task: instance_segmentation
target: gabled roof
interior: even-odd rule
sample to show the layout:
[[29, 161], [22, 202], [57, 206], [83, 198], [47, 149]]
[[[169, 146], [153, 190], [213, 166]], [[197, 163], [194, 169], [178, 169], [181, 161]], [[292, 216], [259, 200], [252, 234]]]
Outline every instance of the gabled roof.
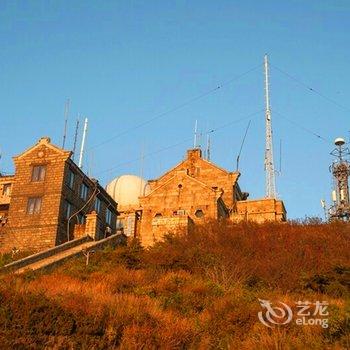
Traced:
[[[231, 172], [207, 160], [200, 157], [199, 160], [200, 161], [205, 163], [211, 167], [223, 173], [228, 175], [231, 174], [235, 174], [237, 175], [235, 181], [239, 178], [240, 174], [239, 172]], [[188, 161], [188, 158], [186, 158], [173, 167], [167, 171], [162, 175], [159, 178], [151, 180], [149, 181], [160, 181], [170, 173], [172, 172]]]
[[[171, 177], [165, 182], [153, 189], [148, 195], [144, 196], [144, 198], [150, 197], [151, 196], [156, 192], [170, 183], [177, 177], [176, 174], [175, 175]], [[195, 178], [186, 174], [184, 174], [184, 178], [189, 179], [197, 183], [201, 186], [205, 188], [210, 191], [215, 192], [215, 190], [211, 187]]]
[[19, 155], [12, 158], [14, 159], [14, 160], [23, 158], [24, 157], [37, 148], [43, 145], [47, 146], [46, 147], [51, 149], [60, 154], [68, 156], [66, 157], [68, 158], [71, 154], [71, 152], [58, 147], [52, 144], [50, 138], [46, 137], [42, 137], [35, 145], [29, 148]]

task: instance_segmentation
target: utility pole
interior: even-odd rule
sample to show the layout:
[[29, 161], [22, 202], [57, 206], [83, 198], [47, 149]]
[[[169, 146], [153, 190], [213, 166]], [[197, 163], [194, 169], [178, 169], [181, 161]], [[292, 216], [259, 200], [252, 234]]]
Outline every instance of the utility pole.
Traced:
[[269, 85], [269, 73], [268, 58], [265, 53], [264, 60], [265, 86], [265, 96], [266, 110], [265, 114], [266, 132], [265, 157], [266, 186], [266, 198], [276, 198], [275, 172], [274, 164], [273, 151], [273, 139], [272, 135], [271, 112], [270, 108]]

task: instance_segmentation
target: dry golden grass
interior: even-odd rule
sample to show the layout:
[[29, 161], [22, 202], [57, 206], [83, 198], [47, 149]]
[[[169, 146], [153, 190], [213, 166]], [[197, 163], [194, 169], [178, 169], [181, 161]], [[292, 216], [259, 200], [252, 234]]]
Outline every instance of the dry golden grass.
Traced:
[[[277, 225], [232, 225], [221, 223], [198, 228], [190, 235], [170, 236], [146, 252], [134, 241], [127, 247], [96, 253], [87, 268], [83, 259], [72, 260], [49, 274], [28, 274], [22, 277], [4, 276], [0, 288], [0, 345], [1, 349], [166, 349], [337, 349], [350, 347], [349, 301], [350, 289], [350, 273], [349, 226], [340, 224], [316, 225], [293, 224]], [[318, 326], [299, 326], [294, 323], [269, 329], [258, 321], [257, 314], [261, 309], [258, 298], [275, 302], [283, 301], [295, 310], [295, 302], [299, 300], [321, 301], [326, 300], [329, 304], [329, 329]]]

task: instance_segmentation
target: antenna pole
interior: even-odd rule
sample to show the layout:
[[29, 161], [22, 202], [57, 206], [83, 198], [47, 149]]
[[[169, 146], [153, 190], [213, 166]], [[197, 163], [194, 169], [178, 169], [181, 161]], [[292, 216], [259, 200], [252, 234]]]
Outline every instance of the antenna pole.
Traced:
[[78, 166], [82, 169], [83, 156], [84, 152], [85, 142], [87, 132], [88, 122], [88, 118], [85, 118], [83, 133], [81, 146], [79, 160]]
[[211, 142], [210, 133], [207, 133], [207, 148], [206, 157], [208, 161], [210, 161], [211, 153]]
[[239, 167], [239, 163], [240, 157], [247, 134], [251, 123], [251, 120], [249, 120], [248, 124], [245, 131], [244, 137], [243, 137], [239, 152], [236, 160], [236, 170], [238, 173]]
[[72, 158], [74, 162], [74, 160], [76, 151], [76, 147], [78, 135], [79, 127], [79, 116], [76, 122], [75, 134], [74, 139], [73, 149], [73, 153]]
[[266, 129], [265, 160], [266, 182], [266, 198], [276, 198], [275, 172], [274, 166], [273, 151], [272, 127], [271, 120], [270, 100], [269, 93], [269, 73], [268, 58], [265, 53], [264, 60], [265, 86], [265, 98], [266, 108], [265, 117]]
[[198, 140], [197, 139], [198, 123], [197, 118], [195, 122], [194, 137], [194, 148], [197, 148], [197, 144]]
[[64, 123], [64, 129], [63, 138], [62, 147], [64, 150], [65, 146], [66, 138], [67, 134], [67, 130], [68, 118], [70, 106], [70, 99], [67, 99], [65, 104], [64, 115], [65, 120]]

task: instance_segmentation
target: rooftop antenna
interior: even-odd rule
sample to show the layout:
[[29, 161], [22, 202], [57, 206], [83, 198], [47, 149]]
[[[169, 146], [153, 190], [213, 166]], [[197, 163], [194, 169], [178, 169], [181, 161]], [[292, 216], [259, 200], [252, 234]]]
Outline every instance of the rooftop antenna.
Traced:
[[198, 123], [197, 118], [195, 122], [194, 137], [194, 149], [198, 147]]
[[76, 150], [77, 141], [79, 128], [79, 115], [78, 118], [76, 122], [75, 133], [74, 138], [73, 151], [72, 149], [73, 153], [72, 157], [73, 161], [74, 161]]
[[333, 205], [330, 210], [330, 219], [339, 219], [345, 221], [350, 221], [350, 204], [349, 187], [350, 165], [348, 159], [350, 155], [350, 151], [348, 147], [344, 146], [346, 143], [343, 138], [336, 138], [334, 142], [336, 147], [330, 154], [336, 158], [330, 167], [330, 171], [332, 172], [334, 184], [334, 190], [332, 191], [332, 195]]
[[324, 220], [327, 221], [328, 221], [328, 211], [326, 201], [323, 199], [320, 200], [320, 201], [322, 209], [323, 209], [324, 213]]
[[62, 147], [64, 150], [65, 146], [67, 133], [67, 131], [68, 118], [70, 106], [70, 99], [67, 99], [65, 104], [64, 113], [64, 129], [63, 138]]
[[244, 137], [243, 137], [239, 152], [236, 160], [236, 170], [238, 173], [239, 167], [239, 163], [240, 157], [247, 134], [251, 123], [251, 120], [249, 120], [248, 124], [245, 131]]
[[211, 142], [210, 133], [207, 133], [207, 142], [206, 157], [207, 160], [210, 161], [211, 155]]
[[265, 97], [266, 107], [265, 118], [266, 128], [265, 161], [266, 183], [266, 198], [276, 198], [275, 172], [274, 166], [273, 151], [272, 127], [271, 120], [270, 100], [269, 93], [269, 72], [268, 57], [265, 53], [264, 60], [265, 86]]
[[83, 133], [81, 146], [79, 160], [78, 166], [82, 169], [83, 156], [84, 152], [85, 142], [87, 132], [88, 122], [88, 118], [85, 118]]

